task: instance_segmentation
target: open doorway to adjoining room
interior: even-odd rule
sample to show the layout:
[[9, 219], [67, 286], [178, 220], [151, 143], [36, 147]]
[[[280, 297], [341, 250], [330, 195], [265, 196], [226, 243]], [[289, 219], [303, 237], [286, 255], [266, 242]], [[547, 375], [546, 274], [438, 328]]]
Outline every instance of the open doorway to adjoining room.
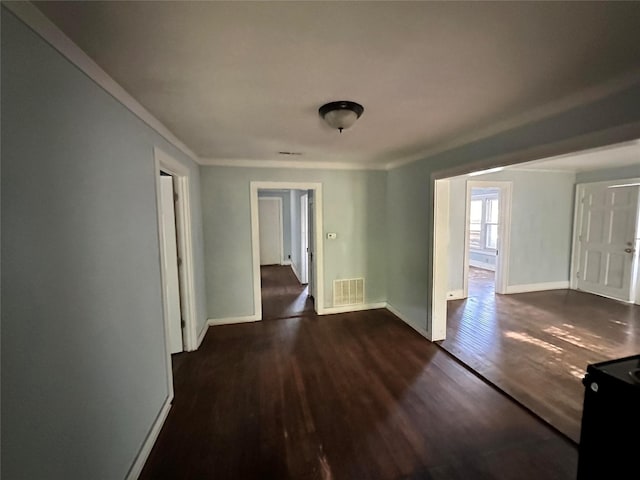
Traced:
[[268, 320], [305, 316], [317, 312], [316, 302], [321, 292], [318, 286], [320, 271], [316, 266], [321, 259], [315, 234], [317, 230], [317, 205], [318, 193], [315, 185], [297, 184], [276, 184], [270, 183], [256, 188], [257, 204], [257, 215], [255, 227], [257, 231], [260, 305], [261, 319]]
[[[588, 364], [636, 354], [640, 349], [640, 269], [637, 252], [640, 246], [640, 141], [636, 140], [531, 162], [436, 180], [434, 250], [434, 296], [432, 318], [438, 318], [442, 334], [437, 340], [443, 348], [574, 441], [579, 441], [584, 387], [581, 382]], [[495, 191], [500, 183], [507, 189]]]

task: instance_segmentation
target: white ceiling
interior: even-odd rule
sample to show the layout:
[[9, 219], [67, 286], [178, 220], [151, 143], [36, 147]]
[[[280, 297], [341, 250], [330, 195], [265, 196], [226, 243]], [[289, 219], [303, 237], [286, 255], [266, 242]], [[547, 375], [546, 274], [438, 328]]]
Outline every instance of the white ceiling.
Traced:
[[[231, 160], [293, 160], [297, 162], [350, 162], [369, 167], [409, 158], [470, 133], [632, 71], [640, 65], [640, 2], [392, 2], [36, 2], [38, 7], [109, 74], [202, 159]], [[316, 111], [323, 103], [336, 100], [354, 100], [364, 105], [364, 115], [342, 135], [323, 124]], [[279, 151], [302, 152], [300, 156], [282, 157]]]

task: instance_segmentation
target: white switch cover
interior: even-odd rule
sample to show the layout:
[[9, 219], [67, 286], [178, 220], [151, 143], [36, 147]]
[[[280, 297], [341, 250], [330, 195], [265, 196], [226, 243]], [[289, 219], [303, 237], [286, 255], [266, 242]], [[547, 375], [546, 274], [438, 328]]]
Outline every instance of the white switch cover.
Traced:
[[337, 238], [337, 234], [335, 233], [327, 233], [327, 239], [329, 239], [333, 240]]

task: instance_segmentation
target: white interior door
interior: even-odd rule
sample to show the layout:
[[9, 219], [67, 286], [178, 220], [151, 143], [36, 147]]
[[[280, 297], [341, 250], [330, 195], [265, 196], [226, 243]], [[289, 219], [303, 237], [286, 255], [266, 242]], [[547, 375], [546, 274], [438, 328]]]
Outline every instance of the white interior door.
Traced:
[[579, 258], [577, 277], [577, 288], [586, 291], [625, 301], [633, 300], [632, 286], [633, 282], [634, 263], [636, 256], [635, 247], [638, 217], [638, 186], [616, 187], [611, 185], [587, 184], [582, 187], [582, 195], [578, 205], [581, 210], [578, 243]]
[[179, 279], [174, 200], [173, 177], [162, 175], [160, 179], [161, 191], [161, 216], [162, 240], [164, 244], [164, 256], [163, 260], [165, 271], [165, 291], [169, 329], [169, 339], [171, 354], [183, 351], [182, 324], [180, 301], [180, 288]]
[[260, 254], [260, 265], [277, 265], [281, 264], [282, 258], [282, 203], [280, 198], [265, 197], [259, 199], [259, 232]]
[[301, 264], [301, 283], [308, 283], [308, 210], [308, 194], [304, 193], [300, 198], [300, 211], [301, 215], [300, 219], [301, 233], [301, 243], [300, 241], [301, 248], [300, 252]]
[[315, 212], [313, 191], [309, 190], [307, 197], [308, 197], [308, 206], [307, 210], [308, 214], [307, 222], [308, 242], [308, 267], [307, 269], [308, 273], [307, 277], [308, 283], [308, 295], [315, 299], [316, 294], [315, 275], [315, 260], [314, 256], [315, 246], [315, 227], [314, 223], [315, 219]]

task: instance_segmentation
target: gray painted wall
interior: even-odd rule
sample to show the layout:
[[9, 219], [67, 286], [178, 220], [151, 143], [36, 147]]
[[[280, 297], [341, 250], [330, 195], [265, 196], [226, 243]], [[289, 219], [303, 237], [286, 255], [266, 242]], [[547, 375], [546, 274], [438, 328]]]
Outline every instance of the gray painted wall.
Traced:
[[126, 475], [168, 394], [161, 290], [153, 147], [157, 145], [188, 166], [192, 175], [194, 244], [199, 325], [205, 321], [203, 255], [198, 168], [9, 13], [2, 7], [2, 371], [2, 479], [122, 479]]
[[387, 223], [388, 227], [387, 270], [387, 300], [390, 307], [402, 315], [403, 319], [419, 330], [425, 331], [427, 327], [426, 314], [430, 309], [430, 282], [432, 243], [430, 238], [431, 234], [433, 199], [430, 184], [429, 163], [420, 161], [389, 171], [387, 177]]
[[[512, 202], [511, 247], [507, 284], [511, 286], [564, 281], [569, 281], [571, 241], [573, 217], [573, 205], [575, 174], [563, 172], [540, 172], [505, 170], [501, 172], [472, 177], [472, 181], [512, 181]], [[465, 240], [465, 207], [466, 185], [470, 177], [458, 177], [450, 180], [450, 207], [449, 280], [449, 290], [463, 289], [464, 246]]]
[[625, 126], [628, 131], [608, 143], [630, 140], [640, 135], [637, 127], [628, 127], [640, 121], [640, 83], [624, 90], [570, 110], [504, 132], [435, 154], [420, 161], [389, 170], [387, 181], [387, 216], [388, 234], [387, 267], [388, 302], [406, 321], [423, 331], [430, 332], [431, 278], [431, 260], [433, 229], [433, 181], [431, 175], [436, 172], [455, 169], [462, 173], [466, 165], [477, 165], [495, 158], [508, 158], [512, 161], [527, 161], [546, 156], [542, 151], [551, 152], [549, 145], [570, 141], [581, 148], [598, 146], [600, 132], [616, 127]]
[[223, 318], [254, 315], [252, 274], [250, 206], [250, 181], [322, 182], [323, 186], [324, 206], [324, 232], [337, 232], [337, 240], [324, 240], [325, 307], [332, 306], [332, 283], [334, 279], [364, 277], [366, 282], [366, 303], [386, 301], [385, 264], [386, 245], [385, 202], [385, 171], [375, 171], [263, 169], [222, 167], [201, 167], [201, 184], [205, 249], [205, 258], [208, 310], [209, 318]]
[[604, 169], [586, 172], [581, 172], [576, 175], [576, 183], [585, 183], [632, 178], [640, 178], [640, 157], [637, 164], [618, 168]]
[[259, 198], [280, 198], [282, 201], [282, 210], [281, 214], [283, 223], [283, 243], [284, 261], [290, 259], [292, 248], [291, 243], [292, 239], [291, 214], [291, 198], [290, 191], [280, 192], [265, 190], [261, 190], [257, 193]]

